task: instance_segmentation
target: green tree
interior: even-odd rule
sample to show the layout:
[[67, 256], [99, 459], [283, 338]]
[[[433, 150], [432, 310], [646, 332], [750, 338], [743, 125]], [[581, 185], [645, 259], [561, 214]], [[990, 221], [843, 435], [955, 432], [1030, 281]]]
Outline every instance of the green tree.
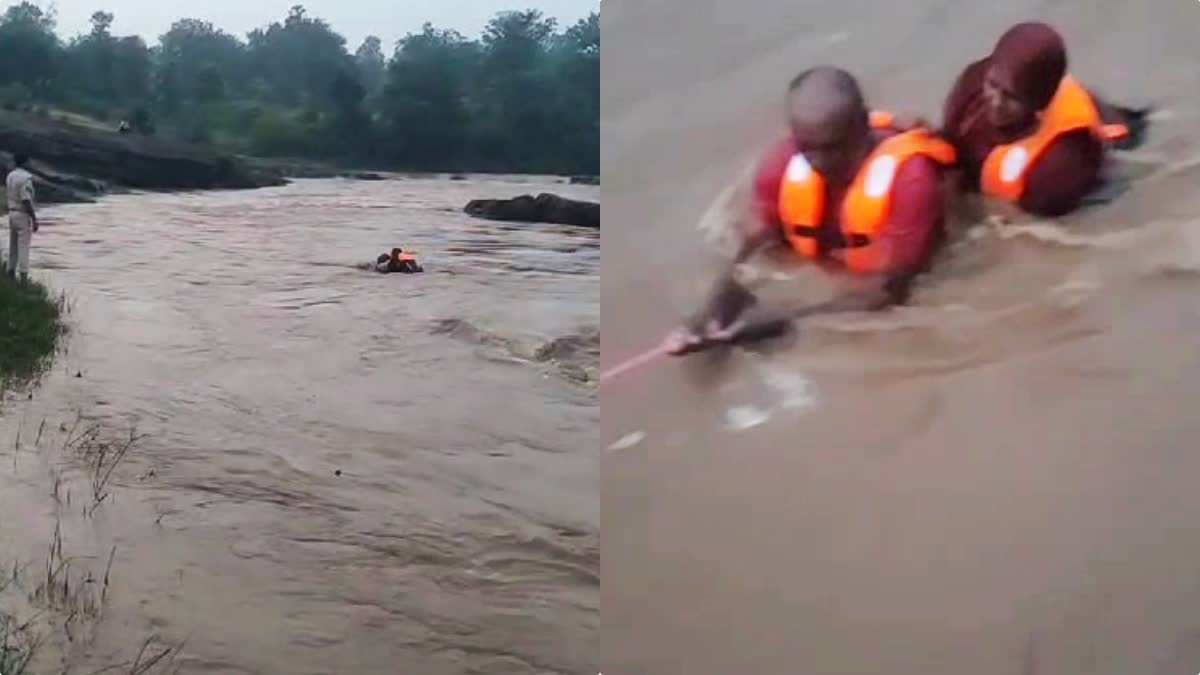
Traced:
[[314, 133], [312, 128], [289, 116], [277, 111], [269, 111], [261, 115], [254, 124], [251, 131], [250, 151], [262, 156], [302, 156], [307, 153]]
[[221, 100], [225, 95], [225, 81], [219, 68], [214, 63], [209, 63], [202, 66], [197, 73], [195, 83], [194, 98], [199, 101], [209, 103]]
[[518, 12], [502, 12], [490, 21], [485, 29], [482, 42], [486, 50], [483, 66], [486, 75], [504, 77], [534, 69], [543, 58], [554, 34], [556, 21], [545, 17], [537, 9]]
[[360, 80], [369, 95], [377, 94], [385, 83], [387, 67], [387, 62], [383, 52], [381, 40], [375, 36], [368, 36], [355, 53], [355, 60], [360, 76]]
[[389, 66], [388, 80], [379, 102], [385, 126], [389, 157], [409, 167], [454, 168], [468, 153], [470, 116], [467, 103], [468, 88], [478, 67], [479, 50], [477, 44], [467, 41], [456, 31], [436, 29], [427, 23], [421, 33], [408, 35], [399, 41], [396, 52]]
[[600, 55], [599, 15], [593, 12], [589, 17], [579, 21], [556, 40], [551, 55], [555, 92], [552, 102], [554, 128], [554, 146], [551, 150], [557, 170], [572, 173], [599, 173]]
[[159, 109], [169, 117], [177, 113], [184, 104], [185, 96], [178, 65], [171, 61], [165, 61], [160, 63], [155, 79], [154, 88], [154, 99]]
[[74, 39], [67, 47], [63, 55], [65, 65], [61, 79], [62, 93], [70, 100], [81, 94], [95, 101], [106, 101], [126, 103], [142, 101], [148, 96], [151, 72], [151, 54], [142, 39], [135, 36], [116, 38], [110, 33], [114, 17], [111, 13], [97, 11], [91, 17], [92, 28], [90, 32]]
[[195, 141], [271, 155], [309, 156], [418, 169], [596, 172], [599, 160], [599, 16], [595, 13], [560, 32], [554, 21], [533, 10], [497, 13], [477, 41], [428, 24], [400, 40], [388, 59], [377, 36], [367, 37], [351, 55], [341, 34], [297, 4], [281, 19], [238, 39], [203, 20], [180, 19], [150, 48], [139, 37], [113, 35], [114, 15], [104, 10], [93, 13], [89, 30], [64, 44], [57, 38], [53, 14], [28, 1], [10, 6], [0, 15], [0, 105], [17, 111], [48, 103], [103, 119], [129, 119], [136, 129]]
[[555, 30], [555, 20], [545, 18], [537, 10], [501, 13], [488, 24], [483, 35], [483, 54], [481, 66], [479, 143], [485, 155], [503, 158], [495, 168], [509, 170], [520, 167], [532, 171], [550, 170], [553, 164], [546, 146], [553, 143], [554, 123], [551, 110], [547, 103], [553, 98], [554, 86], [547, 64], [547, 58]]
[[330, 92], [334, 80], [354, 63], [345, 48], [345, 39], [331, 29], [325, 21], [310, 17], [301, 5], [292, 7], [284, 21], [273, 23], [265, 29], [256, 30], [249, 34], [249, 51], [255, 74], [270, 86], [274, 100], [290, 105], [308, 104], [333, 105]]
[[[209, 22], [193, 19], [183, 19], [174, 23], [169, 31], [160, 38], [158, 58], [160, 71], [166, 75], [159, 78], [160, 83], [170, 88], [169, 98], [187, 100], [202, 93], [211, 93], [214, 69], [219, 75], [223, 90], [240, 90], [248, 80], [247, 57], [244, 45], [234, 37], [216, 28]], [[209, 80], [204, 86], [200, 84], [201, 75]]]
[[55, 22], [54, 15], [29, 2], [23, 2], [9, 7], [0, 18], [0, 85], [18, 83], [26, 87], [36, 95], [47, 91], [59, 65], [60, 47], [58, 39], [54, 32]]
[[112, 13], [98, 11], [93, 13], [90, 19], [92, 26], [91, 37], [99, 39], [111, 38], [110, 29], [115, 17]]
[[149, 98], [152, 68], [151, 53], [142, 39], [136, 36], [129, 36], [118, 39], [113, 48], [113, 92], [120, 101], [143, 101]]

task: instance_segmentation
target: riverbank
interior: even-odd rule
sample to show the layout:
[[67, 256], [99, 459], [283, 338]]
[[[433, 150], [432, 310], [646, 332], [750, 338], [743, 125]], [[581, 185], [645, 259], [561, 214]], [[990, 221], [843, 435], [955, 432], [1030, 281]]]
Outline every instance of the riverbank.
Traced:
[[[63, 321], [65, 303], [61, 297], [56, 298], [46, 287], [36, 282], [22, 284], [0, 274], [0, 419], [3, 418], [3, 396], [6, 389], [34, 378], [46, 367], [58, 348], [59, 339], [65, 332]], [[4, 675], [24, 675], [38, 652], [42, 634], [40, 626], [33, 626], [37, 615], [28, 609], [20, 593], [24, 588], [18, 574], [21, 565], [9, 560], [0, 560], [6, 571], [0, 581], [0, 672]], [[9, 553], [8, 541], [0, 536], [0, 549]], [[13, 453], [19, 452], [19, 442]]]
[[217, 189], [248, 189], [282, 185], [287, 182], [282, 173], [263, 166], [255, 166], [241, 158], [198, 146], [132, 134], [122, 134], [24, 114], [1, 112], [0, 117], [0, 150], [7, 165], [11, 165], [11, 154], [23, 153], [31, 157], [40, 203], [74, 203], [89, 202], [104, 194], [131, 190], [164, 191]]
[[20, 284], [0, 274], [0, 392], [9, 383], [18, 382], [35, 376], [52, 356], [56, 349], [58, 340], [65, 330], [62, 320], [64, 303], [62, 298], [55, 298], [46, 287], [36, 282]]
[[[450, 174], [439, 172], [369, 170], [310, 159], [261, 158], [221, 152], [213, 148], [137, 134], [122, 134], [100, 127], [58, 118], [0, 111], [0, 164], [11, 167], [13, 154], [22, 153], [31, 157], [39, 204], [90, 203], [105, 195], [136, 191], [165, 192], [222, 189], [250, 189], [281, 186], [293, 179], [337, 178], [374, 181], [405, 177], [448, 177], [453, 180], [466, 180], [470, 176], [488, 176], [487, 172]], [[598, 185], [598, 176], [559, 176], [557, 182], [575, 185]], [[0, 209], [4, 208], [4, 195], [0, 193]]]

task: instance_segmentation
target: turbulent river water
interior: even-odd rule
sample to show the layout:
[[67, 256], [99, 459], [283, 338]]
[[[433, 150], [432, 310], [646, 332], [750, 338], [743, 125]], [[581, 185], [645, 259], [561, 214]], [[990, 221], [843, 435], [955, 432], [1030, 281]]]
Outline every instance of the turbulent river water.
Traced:
[[[417, 178], [372, 182], [305, 180], [283, 188], [243, 192], [127, 195], [47, 211], [34, 245], [34, 274], [67, 296], [71, 333], [54, 367], [30, 395], [9, 396], [0, 424], [0, 569], [18, 568], [18, 595], [45, 628], [39, 664], [101, 667], [134, 661], [144, 640], [181, 648], [174, 662], [182, 673], [578, 673], [593, 665], [598, 615], [598, 505], [595, 470], [599, 410], [596, 389], [599, 238], [595, 232], [559, 226], [503, 224], [470, 219], [460, 212], [469, 199], [549, 192], [598, 200], [598, 188], [514, 177], [457, 181]], [[362, 267], [393, 246], [415, 249], [427, 271], [424, 275], [381, 275]], [[67, 571], [51, 570], [75, 588], [57, 597], [38, 589], [60, 539]], [[137, 440], [118, 463], [113, 458], [133, 433]]]
[[[1200, 200], [1196, 191], [1200, 162], [1200, 4], [1023, 0], [1005, 3], [609, 0], [603, 11], [603, 172], [607, 228], [601, 282], [602, 366], [612, 366], [651, 346], [697, 302], [718, 266], [719, 234], [731, 203], [730, 189], [761, 150], [782, 132], [784, 86], [798, 71], [820, 62], [842, 65], [858, 74], [873, 106], [936, 117], [943, 97], [960, 68], [985, 54], [1007, 25], [1030, 18], [1050, 20], [1066, 34], [1073, 74], [1114, 100], [1157, 107], [1147, 145], [1116, 160], [1112, 176], [1127, 192], [1060, 222], [956, 223], [950, 244], [906, 308], [874, 315], [816, 319], [802, 324], [793, 342], [758, 353], [735, 351], [725, 358], [651, 363], [602, 385], [603, 672], [625, 675], [729, 675], [733, 673], [1050, 675], [1092, 673], [1182, 675], [1200, 671], [1200, 530], [1196, 529], [1200, 378]], [[830, 281], [786, 266], [772, 291], [827, 298]]]

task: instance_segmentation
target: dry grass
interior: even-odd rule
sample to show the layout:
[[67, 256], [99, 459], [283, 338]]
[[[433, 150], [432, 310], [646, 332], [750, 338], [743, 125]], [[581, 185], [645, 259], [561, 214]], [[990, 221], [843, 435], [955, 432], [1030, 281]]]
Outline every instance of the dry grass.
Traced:
[[137, 434], [136, 427], [131, 427], [128, 436], [117, 439], [101, 437], [102, 427], [98, 424], [91, 425], [76, 437], [75, 433], [79, 423], [78, 418], [75, 425], [69, 433], [63, 449], [73, 450], [83, 462], [89, 473], [92, 502], [90, 508], [85, 508], [85, 515], [97, 508], [111, 495], [110, 483], [117, 468], [127, 456], [129, 452], [144, 436]]
[[[118, 551], [115, 545], [98, 557], [67, 554], [61, 517], [72, 512], [70, 484], [84, 483], [82, 515], [86, 518], [111, 499], [118, 470], [142, 437], [133, 426], [126, 432], [114, 433], [100, 424], [84, 424], [79, 414], [69, 430], [65, 424], [56, 428], [65, 435], [60, 448], [82, 474], [72, 481], [69, 467], [50, 466], [48, 494], [58, 513], [43, 564], [14, 565], [0, 574], [0, 608], [16, 607], [17, 616], [0, 609], [0, 675], [33, 675], [38, 663], [58, 658], [50, 656], [71, 644], [88, 645], [107, 604]], [[137, 646], [131, 658], [94, 672], [133, 675], [168, 675], [179, 672], [177, 661], [184, 643], [171, 644], [152, 634]], [[37, 427], [33, 445], [42, 449], [47, 426], [44, 418]], [[14, 451], [14, 464], [22, 443], [19, 430]], [[60, 672], [82, 673], [74, 668]]]
[[[33, 622], [37, 620], [37, 616], [22, 623], [13, 616], [0, 610], [0, 675], [25, 675], [40, 646], [41, 637], [32, 627]], [[0, 596], [17, 581], [18, 569], [14, 563], [13, 569], [0, 578]]]

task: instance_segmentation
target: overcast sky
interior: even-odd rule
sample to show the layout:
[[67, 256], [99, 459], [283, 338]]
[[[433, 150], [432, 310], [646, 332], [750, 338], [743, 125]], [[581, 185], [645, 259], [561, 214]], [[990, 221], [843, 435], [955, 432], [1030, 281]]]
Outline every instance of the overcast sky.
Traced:
[[[533, 8], [559, 20], [560, 26], [569, 25], [600, 8], [600, 0], [309, 0], [204, 0], [200, 2], [174, 2], [156, 0], [33, 0], [42, 7], [54, 6], [57, 10], [59, 35], [69, 37], [88, 30], [90, 14], [101, 9], [115, 14], [113, 32], [118, 35], [139, 34], [151, 45], [177, 19], [186, 17], [207, 20], [226, 31], [244, 38], [245, 33], [285, 17], [290, 6], [303, 3], [310, 15], [325, 19], [347, 39], [350, 51], [354, 50], [367, 35], [375, 34], [384, 40], [386, 54], [391, 52], [390, 45], [407, 33], [418, 31], [426, 20], [439, 27], [455, 29], [470, 38], [478, 37], [484, 25], [497, 11]], [[15, 4], [12, 0], [0, 0], [0, 7]]]

